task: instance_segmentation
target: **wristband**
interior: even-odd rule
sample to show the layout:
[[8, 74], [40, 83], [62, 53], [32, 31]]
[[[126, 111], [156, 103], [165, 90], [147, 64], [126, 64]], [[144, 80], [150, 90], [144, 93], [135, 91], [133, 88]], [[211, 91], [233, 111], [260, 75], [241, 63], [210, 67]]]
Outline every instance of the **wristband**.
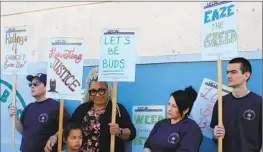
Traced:
[[57, 136], [56, 135], [52, 135], [52, 137], [51, 135], [49, 139], [54, 138], [58, 139], [57, 138]]
[[119, 136], [123, 134], [123, 129], [121, 128], [119, 128], [117, 134], [116, 132], [116, 136]]

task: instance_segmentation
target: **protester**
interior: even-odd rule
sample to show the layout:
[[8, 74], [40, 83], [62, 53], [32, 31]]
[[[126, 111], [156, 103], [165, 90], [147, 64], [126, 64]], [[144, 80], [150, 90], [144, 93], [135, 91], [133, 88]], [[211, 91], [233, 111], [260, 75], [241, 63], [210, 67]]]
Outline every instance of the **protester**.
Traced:
[[[27, 76], [27, 80], [30, 81], [29, 86], [31, 89], [32, 96], [36, 99], [36, 102], [31, 103], [25, 107], [22, 113], [20, 120], [16, 117], [15, 125], [18, 132], [22, 134], [22, 142], [20, 148], [21, 152], [43, 152], [46, 143], [51, 135], [55, 134], [58, 130], [59, 116], [59, 102], [49, 98], [46, 98], [46, 81], [47, 77], [46, 74], [40, 73], [34, 76], [30, 75]], [[17, 107], [15, 105], [11, 105], [9, 111], [10, 116], [16, 116], [17, 111]], [[70, 118], [67, 112], [64, 110], [64, 123]], [[56, 148], [54, 148], [52, 152], [56, 152]]]
[[252, 68], [250, 62], [244, 58], [239, 57], [233, 59], [228, 63], [227, 70], [228, 86], [233, 87], [233, 92], [223, 96], [223, 125], [218, 125], [218, 102], [215, 103], [213, 110], [212, 118], [210, 126], [213, 128], [213, 134], [216, 142], [219, 137], [223, 137], [223, 152], [259, 152], [261, 148], [262, 140], [262, 97], [251, 91], [247, 87], [248, 80], [250, 79], [252, 72]]
[[125, 143], [134, 139], [136, 135], [136, 131], [134, 126], [126, 109], [121, 103], [117, 103], [116, 108], [116, 123], [114, 124], [111, 123], [112, 109], [112, 104], [111, 95], [112, 89], [109, 83], [105, 82], [98, 82], [98, 68], [95, 68], [90, 72], [86, 82], [87, 82], [87, 86], [84, 99], [84, 103], [79, 106], [72, 114], [71, 121], [81, 125], [83, 130], [83, 144], [79, 152], [110, 152], [110, 147], [111, 135], [115, 135], [115, 152], [125, 152]]
[[171, 93], [167, 108], [167, 114], [168, 118], [161, 120], [155, 124], [148, 138], [145, 143], [144, 148], [144, 152], [198, 152], [203, 138], [201, 130], [195, 121], [187, 117], [190, 113], [198, 93], [191, 87], [189, 87], [184, 90], [179, 90]]

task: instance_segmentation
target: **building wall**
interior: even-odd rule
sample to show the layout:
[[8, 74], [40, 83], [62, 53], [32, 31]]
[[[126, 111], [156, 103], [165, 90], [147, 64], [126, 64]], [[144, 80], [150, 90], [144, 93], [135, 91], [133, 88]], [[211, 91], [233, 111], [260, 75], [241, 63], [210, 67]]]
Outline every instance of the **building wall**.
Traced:
[[[55, 36], [72, 36], [85, 38], [87, 42], [87, 50], [84, 55], [85, 59], [99, 59], [99, 45], [101, 30], [103, 28], [136, 28], [138, 33], [137, 48], [137, 52], [138, 56], [159, 56], [200, 53], [201, 15], [201, 6], [200, 2], [103, 2], [51, 2], [1, 2], [1, 27], [11, 26], [28, 25], [32, 27], [32, 47], [30, 48], [31, 54], [38, 58], [38, 61], [46, 61], [47, 57], [48, 43], [48, 38]], [[262, 6], [260, 2], [238, 2], [238, 45], [239, 51], [249, 51], [262, 50]]]
[[[44, 2], [1, 2], [1, 28], [10, 26], [29, 25], [32, 29], [32, 46], [30, 49], [31, 55], [30, 59], [36, 58], [38, 62], [47, 61], [48, 41], [49, 37], [62, 36], [82, 37], [86, 39], [87, 43], [87, 50], [85, 53], [85, 66], [83, 78], [84, 81], [91, 67], [98, 64], [100, 35], [102, 28], [136, 28], [138, 33], [137, 50], [138, 58], [136, 63], [148, 65], [136, 65], [136, 83], [120, 83], [118, 86], [118, 100], [127, 107], [130, 114], [133, 105], [148, 104], [165, 105], [167, 101], [167, 95], [172, 90], [181, 89], [190, 84], [198, 90], [204, 77], [214, 80], [217, 79], [215, 62], [200, 62], [200, 46], [201, 24], [201, 4], [197, 2], [140, 2], [136, 3], [128, 2], [123, 3], [119, 2], [84, 2], [78, 3], [74, 2], [60, 2], [56, 3]], [[238, 41], [239, 55], [251, 59], [252, 64], [255, 69], [262, 69], [262, 4], [259, 2], [238, 2]], [[249, 83], [249, 88], [262, 96], [262, 70], [256, 70], [252, 78]], [[208, 151], [215, 152], [216, 148], [212, 141], [205, 138], [202, 144], [200, 152], [204, 152]], [[11, 151], [9, 142], [10, 132], [4, 131], [8, 134], [3, 134], [1, 138], [4, 143], [1, 143], [1, 151]], [[5, 111], [1, 109], [1, 120], [11, 121], [6, 111], [11, 100], [2, 106]], [[65, 106], [71, 113], [81, 102], [66, 101]], [[38, 64], [30, 64], [32, 68], [30, 73], [38, 71], [42, 67]], [[23, 88], [27, 82], [22, 75], [25, 84], [19, 81], [18, 88]], [[1, 77], [2, 80], [9, 79], [9, 83], [12, 83], [10, 76]], [[224, 61], [222, 66], [225, 71], [227, 61]], [[223, 73], [223, 83], [226, 84], [225, 73]], [[157, 92], [155, 93], [144, 93], [148, 90]], [[131, 152], [131, 144], [129, 144], [128, 152]], [[131, 98], [130, 94], [137, 94]], [[152, 85], [157, 87], [152, 90]], [[156, 64], [165, 62], [168, 64]], [[182, 63], [172, 63], [174, 62], [184, 62]], [[31, 97], [29, 92], [27, 92], [29, 97]], [[26, 93], [22, 93], [24, 98]], [[43, 67], [47, 67], [44, 63]], [[1, 84], [1, 88], [5, 85]], [[15, 148], [18, 149], [19, 145]]]

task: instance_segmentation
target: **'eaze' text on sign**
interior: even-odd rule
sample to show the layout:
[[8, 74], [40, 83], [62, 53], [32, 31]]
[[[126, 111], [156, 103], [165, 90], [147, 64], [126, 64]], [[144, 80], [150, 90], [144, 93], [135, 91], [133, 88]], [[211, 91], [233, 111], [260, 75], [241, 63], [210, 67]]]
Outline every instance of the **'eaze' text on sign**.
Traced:
[[230, 17], [230, 16], [234, 15], [234, 13], [232, 9], [233, 9], [234, 5], [228, 5], [230, 6], [226, 6], [218, 8], [211, 10], [207, 10], [204, 15], [205, 15], [204, 20], [204, 22], [205, 24], [213, 21], [221, 19], [226, 17]]

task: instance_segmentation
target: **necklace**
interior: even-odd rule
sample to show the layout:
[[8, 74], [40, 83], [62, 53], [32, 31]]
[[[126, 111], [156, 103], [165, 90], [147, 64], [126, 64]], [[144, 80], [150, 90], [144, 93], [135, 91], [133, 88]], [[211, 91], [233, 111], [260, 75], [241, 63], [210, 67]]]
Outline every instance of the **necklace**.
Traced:
[[242, 96], [237, 97], [234, 93], [232, 93], [234, 97], [239, 98], [241, 98], [247, 95], [247, 94], [251, 91], [247, 89], [245, 94]]

